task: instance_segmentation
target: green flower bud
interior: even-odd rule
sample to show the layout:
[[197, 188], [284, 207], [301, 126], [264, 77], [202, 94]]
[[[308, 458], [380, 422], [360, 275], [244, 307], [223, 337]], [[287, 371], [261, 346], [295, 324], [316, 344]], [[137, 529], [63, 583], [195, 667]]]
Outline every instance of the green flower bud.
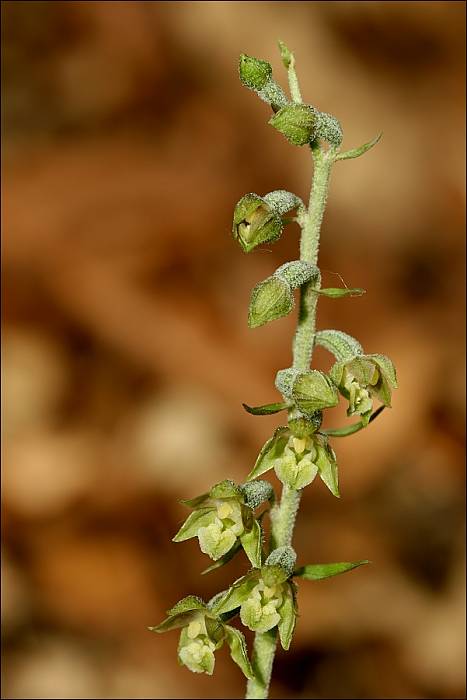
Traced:
[[310, 105], [300, 104], [288, 104], [280, 109], [269, 121], [269, 124], [282, 133], [292, 144], [301, 146], [311, 142], [315, 139], [318, 121], [318, 113], [316, 109]]
[[283, 227], [283, 223], [281, 217], [271, 205], [263, 198], [253, 193], [249, 193], [242, 197], [235, 207], [232, 232], [234, 237], [240, 244], [244, 252], [249, 252], [262, 243], [269, 243], [278, 239], [282, 233]]
[[304, 261], [292, 261], [279, 267], [272, 276], [261, 282], [253, 289], [250, 302], [249, 315], [249, 325], [253, 328], [286, 315], [292, 310], [294, 302], [293, 290], [311, 280], [319, 280], [320, 273], [316, 266]]
[[241, 54], [239, 61], [239, 73], [242, 84], [251, 89], [258, 91], [262, 90], [272, 77], [272, 70], [271, 65], [267, 62], [256, 58]]
[[274, 276], [272, 276], [256, 285], [252, 292], [249, 309], [248, 324], [250, 328], [258, 327], [278, 318], [285, 316], [293, 310], [294, 299], [291, 287], [286, 281]]
[[234, 212], [232, 232], [234, 237], [239, 243], [245, 252], [249, 252], [262, 243], [273, 242], [279, 238], [283, 229], [282, 216], [294, 209], [303, 205], [301, 199], [292, 193], [284, 190], [279, 190], [268, 193], [263, 198], [254, 193], [249, 193], [243, 196], [236, 205]]

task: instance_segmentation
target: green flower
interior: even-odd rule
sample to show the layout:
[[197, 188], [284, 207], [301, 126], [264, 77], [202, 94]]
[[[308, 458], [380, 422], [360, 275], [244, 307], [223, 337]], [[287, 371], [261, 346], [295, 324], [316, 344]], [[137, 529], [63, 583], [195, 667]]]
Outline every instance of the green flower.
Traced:
[[282, 547], [273, 551], [266, 561], [265, 565], [259, 569], [254, 569], [233, 584], [213, 607], [218, 614], [226, 614], [238, 609], [242, 623], [252, 631], [263, 633], [277, 627], [283, 648], [288, 649], [290, 645], [297, 615], [296, 600], [296, 587], [290, 579], [295, 563], [295, 554], [291, 547]]
[[277, 627], [282, 647], [287, 651], [290, 647], [297, 617], [297, 587], [293, 580], [294, 576], [311, 581], [324, 579], [347, 572], [369, 562], [365, 560], [354, 562], [343, 562], [324, 564], [311, 564], [295, 568], [296, 555], [291, 546], [283, 546], [273, 550], [260, 569], [254, 569], [233, 583], [228, 590], [216, 596], [212, 603], [212, 612], [222, 617], [239, 613], [242, 623], [254, 632], [264, 633]]
[[205, 673], [212, 675], [215, 664], [215, 651], [221, 647], [225, 641], [229, 645], [231, 656], [241, 669], [247, 678], [253, 678], [254, 676], [247, 654], [245, 639], [240, 631], [226, 624], [220, 616], [213, 612], [211, 603], [206, 605], [199, 597], [189, 596], [183, 599], [167, 612], [168, 617], [158, 626], [149, 628], [150, 631], [160, 633], [181, 627], [180, 638], [178, 648], [178, 658], [180, 663], [195, 673]]
[[347, 416], [361, 415], [365, 422], [369, 420], [373, 406], [373, 398], [379, 399], [385, 406], [390, 407], [392, 389], [398, 388], [395, 368], [390, 359], [383, 355], [375, 354], [367, 355], [359, 354], [348, 360], [336, 362], [330, 372], [331, 378], [343, 396], [349, 400], [349, 406], [347, 412]]
[[228, 479], [214, 486], [208, 493], [191, 500], [181, 502], [194, 509], [173, 539], [176, 542], [181, 542], [197, 536], [201, 550], [216, 562], [230, 557], [242, 546], [253, 566], [261, 566], [262, 534], [260, 523], [254, 517], [253, 511], [262, 503], [273, 498], [272, 487], [266, 482], [257, 482], [255, 486], [248, 484], [241, 486], [236, 485]]
[[240, 609], [240, 617], [243, 624], [251, 630], [262, 633], [274, 628], [281, 620], [280, 610], [286, 594], [284, 586], [288, 584], [278, 584], [271, 586], [267, 586], [262, 578], [251, 592], [249, 597], [242, 605]]
[[274, 469], [276, 474], [282, 483], [295, 490], [299, 490], [310, 484], [318, 474], [334, 496], [339, 497], [338, 472], [336, 456], [324, 434], [318, 432], [300, 437], [295, 436], [289, 428], [282, 427], [277, 429], [274, 435], [263, 447], [253, 469], [248, 476], [249, 480], [255, 479], [269, 470]]

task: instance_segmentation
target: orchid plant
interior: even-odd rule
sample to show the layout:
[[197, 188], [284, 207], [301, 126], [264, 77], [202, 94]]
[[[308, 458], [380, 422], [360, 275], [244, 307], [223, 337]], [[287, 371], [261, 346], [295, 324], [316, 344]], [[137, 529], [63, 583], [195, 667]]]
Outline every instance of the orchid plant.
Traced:
[[[300, 259], [285, 263], [252, 290], [248, 318], [249, 328], [255, 328], [291, 313], [294, 306], [294, 290], [299, 290], [298, 324], [293, 343], [293, 366], [278, 371], [275, 385], [282, 398], [276, 403], [253, 407], [244, 404], [245, 410], [254, 415], [267, 415], [287, 411], [287, 425], [280, 426], [266, 442], [243, 485], [227, 480], [213, 486], [208, 493], [181, 502], [192, 510], [174, 538], [175, 543], [198, 537], [201, 551], [213, 561], [204, 573], [223, 566], [243, 550], [251, 569], [206, 603], [192, 594], [176, 604], [161, 625], [148, 628], [156, 633], [180, 628], [178, 661], [195, 673], [213, 674], [216, 650], [226, 643], [234, 660], [248, 680], [246, 698], [267, 698], [278, 639], [284, 651], [290, 649], [298, 613], [297, 579], [317, 581], [355, 569], [369, 561], [297, 565], [291, 539], [303, 489], [319, 477], [334, 497], [339, 497], [338, 466], [331, 439], [348, 436], [368, 426], [391, 402], [391, 391], [398, 386], [393, 362], [383, 354], [367, 354], [356, 339], [339, 330], [316, 330], [316, 307], [320, 295], [336, 298], [364, 294], [360, 288], [321, 288], [321, 272], [317, 265], [321, 224], [326, 204], [331, 171], [335, 163], [362, 156], [380, 140], [380, 135], [357, 149], [341, 151], [342, 129], [337, 118], [303, 102], [292, 52], [279, 41], [282, 62], [288, 73], [290, 99], [273, 78], [270, 63], [241, 54], [239, 65], [240, 83], [256, 93], [273, 111], [269, 123], [293, 145], [309, 147], [315, 165], [308, 207], [297, 195], [281, 189], [262, 195], [246, 193], [234, 208], [232, 234], [245, 253], [279, 239], [286, 225], [295, 221], [301, 229]], [[358, 419], [339, 429], [322, 429], [323, 410], [335, 407], [342, 397], [348, 404], [347, 415]], [[310, 368], [313, 348], [322, 345], [335, 359], [329, 373]], [[250, 658], [243, 632], [229, 623], [238, 616], [242, 625], [256, 633]], [[260, 478], [272, 469], [283, 486], [279, 501], [270, 482]], [[264, 517], [270, 517], [269, 538], [265, 536]], [[375, 411], [374, 401], [381, 404]]]

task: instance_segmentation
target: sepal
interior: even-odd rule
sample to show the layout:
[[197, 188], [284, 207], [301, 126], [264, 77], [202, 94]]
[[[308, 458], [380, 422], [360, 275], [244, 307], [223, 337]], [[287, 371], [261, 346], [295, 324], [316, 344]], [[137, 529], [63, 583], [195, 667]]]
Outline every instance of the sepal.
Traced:
[[225, 625], [226, 642], [229, 645], [231, 658], [240, 668], [247, 679], [254, 680], [255, 675], [248, 657], [246, 642], [244, 636], [241, 631], [229, 625]]
[[218, 615], [227, 613], [240, 607], [248, 598], [251, 592], [257, 584], [259, 579], [260, 573], [259, 569], [254, 569], [247, 574], [236, 581], [232, 585], [224, 594], [222, 598], [217, 602], [213, 609], [214, 613]]
[[241, 544], [249, 560], [253, 567], [257, 568], [261, 567], [262, 561], [262, 541], [263, 539], [261, 526], [258, 520], [254, 520], [251, 530], [244, 532], [240, 537]]
[[172, 541], [177, 543], [182, 542], [197, 536], [200, 528], [206, 528], [214, 522], [216, 516], [211, 507], [197, 509], [192, 513], [191, 513], [173, 538]]
[[321, 438], [317, 441], [316, 448], [317, 452], [316, 463], [319, 475], [323, 482], [335, 497], [339, 498], [338, 467], [335, 453], [328, 443], [327, 439], [323, 436], [318, 436]]
[[278, 625], [279, 637], [283, 650], [289, 650], [295, 628], [297, 615], [297, 611], [294, 587], [293, 582], [289, 581], [285, 587], [283, 602], [278, 611], [280, 618]]
[[290, 435], [289, 429], [285, 427], [279, 427], [275, 432], [272, 438], [267, 441], [261, 450], [254, 466], [247, 478], [248, 482], [260, 476], [269, 470], [274, 467], [275, 461], [283, 454]]

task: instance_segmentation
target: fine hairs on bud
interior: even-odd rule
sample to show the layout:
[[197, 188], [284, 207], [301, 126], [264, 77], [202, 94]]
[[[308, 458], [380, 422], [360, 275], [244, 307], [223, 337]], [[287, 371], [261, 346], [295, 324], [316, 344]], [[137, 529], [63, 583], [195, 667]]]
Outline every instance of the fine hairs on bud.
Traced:
[[[359, 147], [341, 152], [343, 133], [339, 119], [303, 101], [292, 51], [280, 40], [279, 48], [283, 66], [287, 73], [288, 95], [274, 79], [270, 62], [244, 54], [239, 57], [239, 81], [268, 105], [268, 123], [294, 146], [303, 147], [313, 160], [313, 177], [308, 207], [298, 195], [281, 188], [262, 195], [247, 191], [234, 206], [232, 234], [241, 251], [248, 254], [264, 243], [269, 246], [293, 226], [300, 228], [300, 259], [287, 261], [253, 287], [248, 313], [249, 329], [267, 326], [294, 311], [295, 293], [299, 300], [291, 366], [278, 371], [274, 383], [283, 400], [266, 396], [260, 405], [242, 404], [246, 411], [253, 416], [287, 415], [270, 433], [253, 464], [246, 467], [246, 482], [239, 484], [226, 478], [201, 494], [179, 502], [191, 511], [172, 540], [178, 543], [197, 538], [201, 552], [213, 562], [202, 573], [206, 575], [237, 557], [243, 562], [245, 573], [224, 590], [213, 595], [207, 604], [198, 596], [188, 595], [168, 611], [166, 619], [149, 630], [159, 633], [178, 629], [178, 662], [190, 671], [212, 675], [215, 668], [215, 653], [227, 644], [231, 658], [247, 679], [246, 699], [267, 699], [277, 644], [286, 651], [290, 648], [299, 613], [297, 578], [311, 582], [339, 575], [369, 563], [367, 559], [329, 563], [302, 563], [296, 568], [297, 555], [291, 543], [302, 492], [320, 480], [329, 497], [340, 498], [338, 461], [331, 442], [336, 438], [344, 438], [372, 424], [382, 410], [391, 406], [391, 393], [398, 385], [393, 361], [381, 353], [366, 354], [358, 340], [340, 330], [316, 330], [317, 305], [322, 296], [332, 299], [359, 296], [365, 291], [359, 287], [322, 288], [318, 257], [321, 225], [326, 204], [331, 172], [335, 162], [361, 157], [378, 143], [381, 134]], [[350, 424], [335, 428], [323, 428], [323, 414], [341, 401], [345, 402]], [[327, 372], [312, 367], [313, 349], [318, 344], [333, 356], [335, 362]], [[266, 328], [260, 330], [258, 350], [268, 356], [275, 336]], [[241, 625], [255, 633], [252, 652], [239, 625], [230, 626], [230, 618], [238, 618]], [[281, 491], [279, 501], [266, 475], [276, 475]], [[181, 558], [176, 575], [184, 576], [185, 566]], [[373, 411], [375, 400], [382, 405]]]
[[241, 488], [245, 499], [245, 504], [253, 510], [266, 501], [273, 499], [274, 491], [272, 486], [269, 482], [262, 480], [254, 481], [243, 484]]
[[291, 546], [282, 546], [273, 550], [266, 560], [265, 565], [268, 566], [279, 566], [287, 572], [289, 576], [292, 574], [297, 558], [295, 551]]

